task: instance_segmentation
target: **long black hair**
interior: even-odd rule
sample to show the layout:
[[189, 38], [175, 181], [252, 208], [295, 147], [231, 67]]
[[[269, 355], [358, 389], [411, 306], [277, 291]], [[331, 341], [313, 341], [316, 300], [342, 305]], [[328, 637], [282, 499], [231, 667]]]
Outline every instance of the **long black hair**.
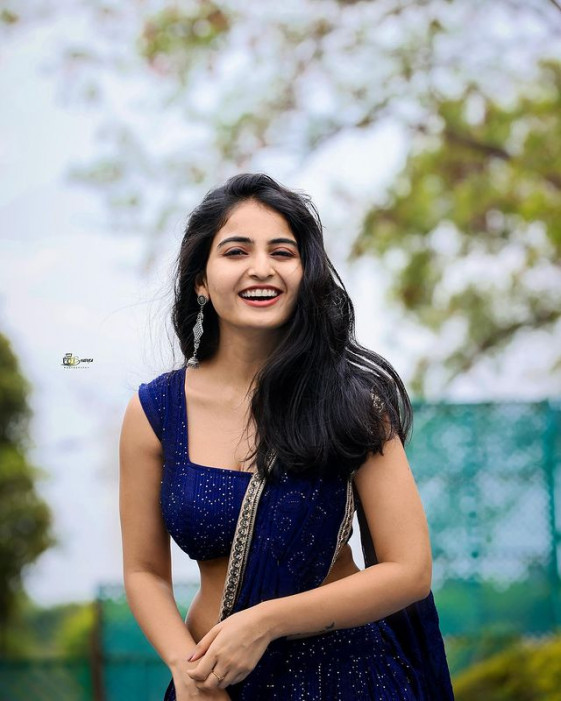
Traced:
[[[202, 201], [190, 214], [176, 264], [172, 321], [185, 360], [193, 354], [193, 328], [199, 308], [194, 287], [204, 272], [214, 236], [227, 221], [234, 208], [242, 202], [253, 200], [275, 211], [284, 217], [297, 241], [303, 268], [303, 275], [293, 315], [285, 325], [282, 338], [256, 376], [251, 396], [251, 415], [256, 427], [256, 448], [250, 456], [260, 473], [275, 476], [281, 471], [350, 474], [364, 462], [369, 452], [383, 453], [383, 444], [397, 434], [404, 445], [409, 438], [412, 421], [412, 407], [405, 387], [397, 372], [385, 358], [359, 344], [355, 337], [355, 318], [353, 305], [341, 280], [325, 251], [322, 224], [316, 208], [307, 194], [288, 189], [266, 174], [244, 173], [232, 177], [223, 185], [208, 192]], [[204, 307], [204, 331], [197, 354], [200, 360], [211, 357], [219, 345], [219, 328], [217, 315], [210, 301]], [[267, 460], [271, 451], [276, 451], [277, 459], [271, 471], [267, 473]]]

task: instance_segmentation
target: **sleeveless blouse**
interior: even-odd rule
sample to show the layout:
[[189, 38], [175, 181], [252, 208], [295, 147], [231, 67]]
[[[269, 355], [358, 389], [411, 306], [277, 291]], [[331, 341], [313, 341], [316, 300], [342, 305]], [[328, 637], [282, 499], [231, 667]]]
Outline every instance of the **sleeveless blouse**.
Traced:
[[150, 425], [162, 443], [164, 459], [160, 495], [160, 504], [165, 525], [170, 535], [182, 550], [191, 558], [197, 560], [206, 560], [229, 555], [241, 504], [252, 473], [225, 468], [210, 467], [192, 462], [189, 456], [187, 412], [185, 389], [186, 368], [164, 373], [148, 383], [142, 383], [138, 389], [139, 398]]
[[180, 370], [161, 375], [149, 383], [142, 383], [138, 390], [139, 398], [149, 422], [163, 446], [164, 460], [160, 494], [160, 504], [165, 525], [170, 535], [182, 550], [192, 559], [205, 560], [229, 555], [241, 503], [252, 473], [201, 465], [190, 461], [188, 445], [187, 408], [184, 388], [185, 368]]

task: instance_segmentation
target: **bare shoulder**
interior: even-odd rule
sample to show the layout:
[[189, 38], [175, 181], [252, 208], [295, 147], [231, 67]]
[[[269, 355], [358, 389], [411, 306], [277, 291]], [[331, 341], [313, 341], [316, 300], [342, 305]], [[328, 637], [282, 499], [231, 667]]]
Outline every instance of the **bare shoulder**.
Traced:
[[136, 391], [129, 401], [126, 407], [122, 423], [120, 438], [120, 443], [121, 447], [129, 450], [145, 452], [154, 456], [158, 456], [162, 454], [162, 446], [160, 441], [154, 432], [150, 424], [140, 401], [138, 393]]
[[402, 442], [399, 436], [394, 435], [391, 439], [385, 442], [382, 453], [370, 453], [355, 475], [354, 480], [358, 489], [367, 488], [373, 482], [382, 482], [389, 481], [395, 484], [401, 480], [414, 481], [409, 462]]
[[420, 512], [420, 501], [416, 483], [402, 442], [400, 437], [396, 435], [384, 443], [383, 453], [369, 453], [367, 458], [354, 475], [354, 482], [361, 501], [370, 510], [379, 514], [392, 513], [398, 518], [408, 510]]

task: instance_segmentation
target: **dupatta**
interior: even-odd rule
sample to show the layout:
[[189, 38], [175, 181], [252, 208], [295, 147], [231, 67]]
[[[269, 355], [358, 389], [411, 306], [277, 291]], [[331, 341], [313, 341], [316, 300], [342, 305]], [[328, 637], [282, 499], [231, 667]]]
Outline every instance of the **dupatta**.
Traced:
[[[391, 628], [410, 662], [417, 672], [428, 698], [435, 701], [453, 701], [454, 697], [443, 639], [440, 629], [438, 615], [432, 591], [429, 591], [429, 596], [383, 618]], [[366, 567], [374, 566], [378, 562], [374, 546], [360, 499], [357, 494], [357, 511], [362, 549]]]
[[[248, 485], [237, 521], [220, 608], [219, 621], [234, 613], [269, 599], [290, 595], [319, 586], [329, 574], [339, 553], [350, 536], [355, 507], [358, 513], [361, 541], [366, 568], [378, 563], [363, 509], [353, 484], [353, 477], [306, 477], [284, 474], [273, 482], [255, 472]], [[383, 619], [391, 628], [405, 655], [417, 673], [425, 697], [431, 701], [453, 701], [454, 697], [435, 603], [431, 591], [427, 597]], [[268, 463], [269, 468], [276, 457], [272, 455]]]

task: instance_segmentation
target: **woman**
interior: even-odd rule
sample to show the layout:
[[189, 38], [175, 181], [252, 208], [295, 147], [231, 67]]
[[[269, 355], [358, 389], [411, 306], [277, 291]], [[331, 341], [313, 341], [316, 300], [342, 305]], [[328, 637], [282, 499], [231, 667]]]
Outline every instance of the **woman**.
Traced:
[[[308, 196], [288, 190], [264, 174], [241, 174], [209, 193], [190, 216], [177, 262], [173, 324], [187, 363], [142, 385], [127, 406], [120, 438], [121, 478], [120, 500], [126, 593], [133, 614], [172, 674], [165, 700], [214, 699], [276, 700], [387, 699], [435, 701], [454, 698], [431, 591], [431, 553], [426, 519], [403, 447], [411, 425], [411, 405], [401, 379], [386, 360], [355, 342], [353, 306], [324, 249], [321, 220]], [[199, 564], [201, 583], [184, 623], [173, 598], [169, 535]], [[357, 568], [348, 542], [355, 507], [359, 516], [366, 569]]]

